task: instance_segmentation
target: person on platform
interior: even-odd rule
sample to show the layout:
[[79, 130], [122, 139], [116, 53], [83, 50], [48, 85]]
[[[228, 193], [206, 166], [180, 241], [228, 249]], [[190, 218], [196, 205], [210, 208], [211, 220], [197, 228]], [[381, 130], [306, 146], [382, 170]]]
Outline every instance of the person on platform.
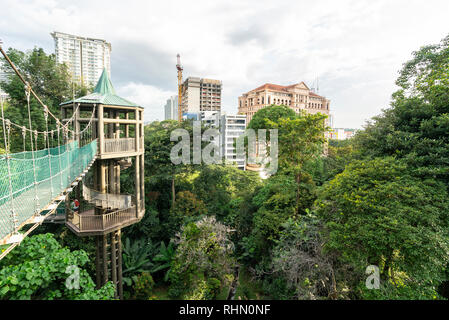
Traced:
[[78, 213], [80, 205], [79, 201], [76, 199], [74, 199], [71, 204], [71, 207], [72, 211]]

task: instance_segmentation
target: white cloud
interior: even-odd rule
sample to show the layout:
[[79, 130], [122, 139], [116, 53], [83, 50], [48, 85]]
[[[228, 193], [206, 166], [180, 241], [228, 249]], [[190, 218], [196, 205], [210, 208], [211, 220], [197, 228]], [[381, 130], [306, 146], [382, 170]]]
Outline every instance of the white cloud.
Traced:
[[165, 105], [167, 98], [175, 94], [174, 92], [162, 90], [154, 86], [131, 82], [127, 84], [116, 89], [118, 95], [125, 97], [129, 100], [140, 105], [145, 108], [144, 113], [144, 121], [157, 120], [164, 120], [164, 111], [163, 106]]
[[429, 0], [424, 3], [416, 0], [376, 1], [367, 0], [313, 1], [286, 0], [282, 1], [178, 1], [171, 0], [161, 1], [50, 1], [3, 0], [0, 27], [5, 45], [26, 49], [38, 45], [51, 52], [54, 48], [49, 32], [54, 30], [105, 39], [112, 43], [112, 73], [115, 86], [129, 89], [123, 92], [124, 96], [129, 92], [148, 104], [150, 120], [162, 116], [165, 100], [176, 91], [176, 54], [180, 52], [185, 76], [214, 77], [223, 81], [223, 108], [228, 112], [237, 112], [237, 96], [266, 82], [285, 84], [303, 81], [309, 84], [318, 76], [320, 80], [320, 93], [330, 98], [337, 126], [360, 127], [366, 119], [388, 106], [391, 93], [395, 90], [394, 81], [401, 66], [420, 46], [437, 42], [447, 34], [449, 29], [449, 2], [445, 0]]

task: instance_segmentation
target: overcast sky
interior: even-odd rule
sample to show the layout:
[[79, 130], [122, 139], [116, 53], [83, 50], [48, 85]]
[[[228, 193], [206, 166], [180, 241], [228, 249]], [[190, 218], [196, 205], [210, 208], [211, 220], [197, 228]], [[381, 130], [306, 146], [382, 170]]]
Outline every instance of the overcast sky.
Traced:
[[319, 78], [319, 93], [329, 98], [337, 127], [360, 128], [366, 120], [388, 107], [397, 73], [403, 63], [411, 58], [411, 53], [424, 45], [437, 43], [449, 33], [449, 1], [398, 1], [361, 1], [298, 1], [254, 1], [169, 1], [110, 1], [97, 0], [65, 1], [39, 0], [34, 1], [0, 0], [0, 35], [5, 47], [13, 47], [24, 50], [37, 46], [54, 53], [54, 44], [50, 32], [57, 31], [104, 39], [112, 44], [111, 72], [113, 84], [119, 94], [145, 107], [145, 120], [163, 120], [163, 106], [167, 98], [177, 92], [176, 54], [180, 53], [185, 77], [193, 76], [223, 80], [222, 110], [236, 114], [238, 96], [265, 83], [286, 85], [305, 81], [311, 88], [315, 79]]

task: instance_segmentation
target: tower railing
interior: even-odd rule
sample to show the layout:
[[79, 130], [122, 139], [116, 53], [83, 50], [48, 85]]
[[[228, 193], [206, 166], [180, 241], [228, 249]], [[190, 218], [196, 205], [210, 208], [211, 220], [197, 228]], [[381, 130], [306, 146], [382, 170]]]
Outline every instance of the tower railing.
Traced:
[[118, 194], [104, 193], [100, 192], [88, 187], [83, 183], [83, 198], [90, 203], [98, 207], [112, 209], [125, 209], [130, 207], [133, 205], [132, 196], [125, 194]]
[[104, 153], [117, 153], [124, 152], [137, 151], [136, 146], [136, 139], [134, 138], [125, 138], [115, 139], [107, 138], [105, 139], [104, 140]]
[[128, 208], [111, 212], [106, 214], [99, 215], [83, 213], [78, 213], [74, 212], [73, 217], [70, 222], [80, 233], [85, 232], [104, 232], [118, 227], [122, 227], [126, 223], [132, 224], [139, 219], [138, 215], [134, 206]]

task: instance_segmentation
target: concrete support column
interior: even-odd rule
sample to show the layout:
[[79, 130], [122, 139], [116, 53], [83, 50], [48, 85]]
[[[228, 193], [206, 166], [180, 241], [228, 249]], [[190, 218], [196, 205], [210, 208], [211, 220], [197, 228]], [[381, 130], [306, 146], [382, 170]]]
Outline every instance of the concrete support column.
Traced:
[[143, 154], [139, 157], [141, 157], [140, 164], [140, 194], [141, 200], [145, 201], [145, 193], [144, 189], [145, 181], [144, 164], [144, 154]]
[[103, 105], [100, 104], [98, 107], [98, 135], [97, 135], [99, 139], [99, 153], [102, 154], [104, 153], [104, 117], [103, 119], [104, 112]]
[[81, 146], [81, 138], [79, 134], [80, 132], [80, 124], [79, 120], [80, 118], [80, 109], [77, 104], [74, 107], [74, 124], [75, 134], [75, 138], [78, 142], [79, 146]]
[[[120, 123], [117, 122], [115, 125], [114, 134], [114, 138], [116, 139], [120, 139]], [[115, 119], [118, 120], [120, 119], [120, 113], [119, 111], [115, 111]]]
[[101, 247], [101, 240], [102, 236], [95, 236], [96, 246], [96, 288], [99, 289], [101, 288], [101, 252], [102, 254]]
[[[125, 124], [125, 137], [128, 138], [129, 136], [129, 124]], [[127, 120], [129, 120], [129, 113], [130, 112], [126, 111], [125, 118]]]
[[111, 261], [111, 275], [112, 281], [114, 285], [116, 287], [115, 289], [114, 298], [118, 298], [117, 277], [117, 269], [116, 244], [116, 232], [112, 232], [111, 234], [110, 232], [110, 241]]
[[140, 175], [141, 170], [140, 157], [138, 154], [135, 158], [136, 163], [135, 164], [135, 183], [136, 203], [136, 216], [138, 216], [139, 210], [139, 205], [141, 197], [141, 182], [140, 184], [141, 174]]
[[[107, 137], [110, 138], [114, 138], [114, 135], [115, 123], [108, 123], [108, 132]], [[108, 114], [108, 118], [111, 119], [115, 118], [114, 117], [114, 112], [113, 110], [109, 110]]]
[[108, 185], [107, 192], [112, 194], [116, 193], [116, 188], [115, 171], [115, 167], [114, 160], [108, 160]]
[[145, 135], [145, 131], [143, 123], [143, 112], [142, 110], [140, 116], [140, 120], [142, 123], [140, 125], [140, 150], [144, 151], [143, 150], [145, 149], [144, 144]]
[[[94, 139], [98, 137], [97, 131], [98, 123], [97, 121], [92, 121], [92, 125], [91, 123], [92, 129], [91, 127], [92, 135], [92, 139]], [[95, 105], [95, 113], [93, 117], [97, 119], [98, 119], [98, 109]]]
[[103, 254], [103, 276], [102, 283], [104, 284], [108, 282], [108, 276], [109, 278], [108, 271], [108, 262], [107, 243], [107, 235], [104, 235], [102, 236], [103, 240], [102, 246]]
[[120, 165], [117, 161], [115, 164], [114, 172], [115, 180], [115, 192], [118, 194], [120, 194]]
[[103, 193], [106, 193], [106, 173], [107, 167], [105, 163], [105, 160], [101, 160], [100, 163], [99, 167], [100, 171], [100, 180], [99, 191]]
[[122, 272], [122, 251], [121, 234], [121, 230], [120, 228], [117, 232], [117, 244], [118, 248], [117, 252], [118, 258], [118, 294], [120, 299], [122, 300], [123, 298], [123, 291]]
[[140, 149], [140, 126], [139, 122], [140, 118], [139, 116], [139, 112], [136, 108], [135, 115], [136, 120], [135, 131], [135, 145], [136, 151], [139, 151]]

